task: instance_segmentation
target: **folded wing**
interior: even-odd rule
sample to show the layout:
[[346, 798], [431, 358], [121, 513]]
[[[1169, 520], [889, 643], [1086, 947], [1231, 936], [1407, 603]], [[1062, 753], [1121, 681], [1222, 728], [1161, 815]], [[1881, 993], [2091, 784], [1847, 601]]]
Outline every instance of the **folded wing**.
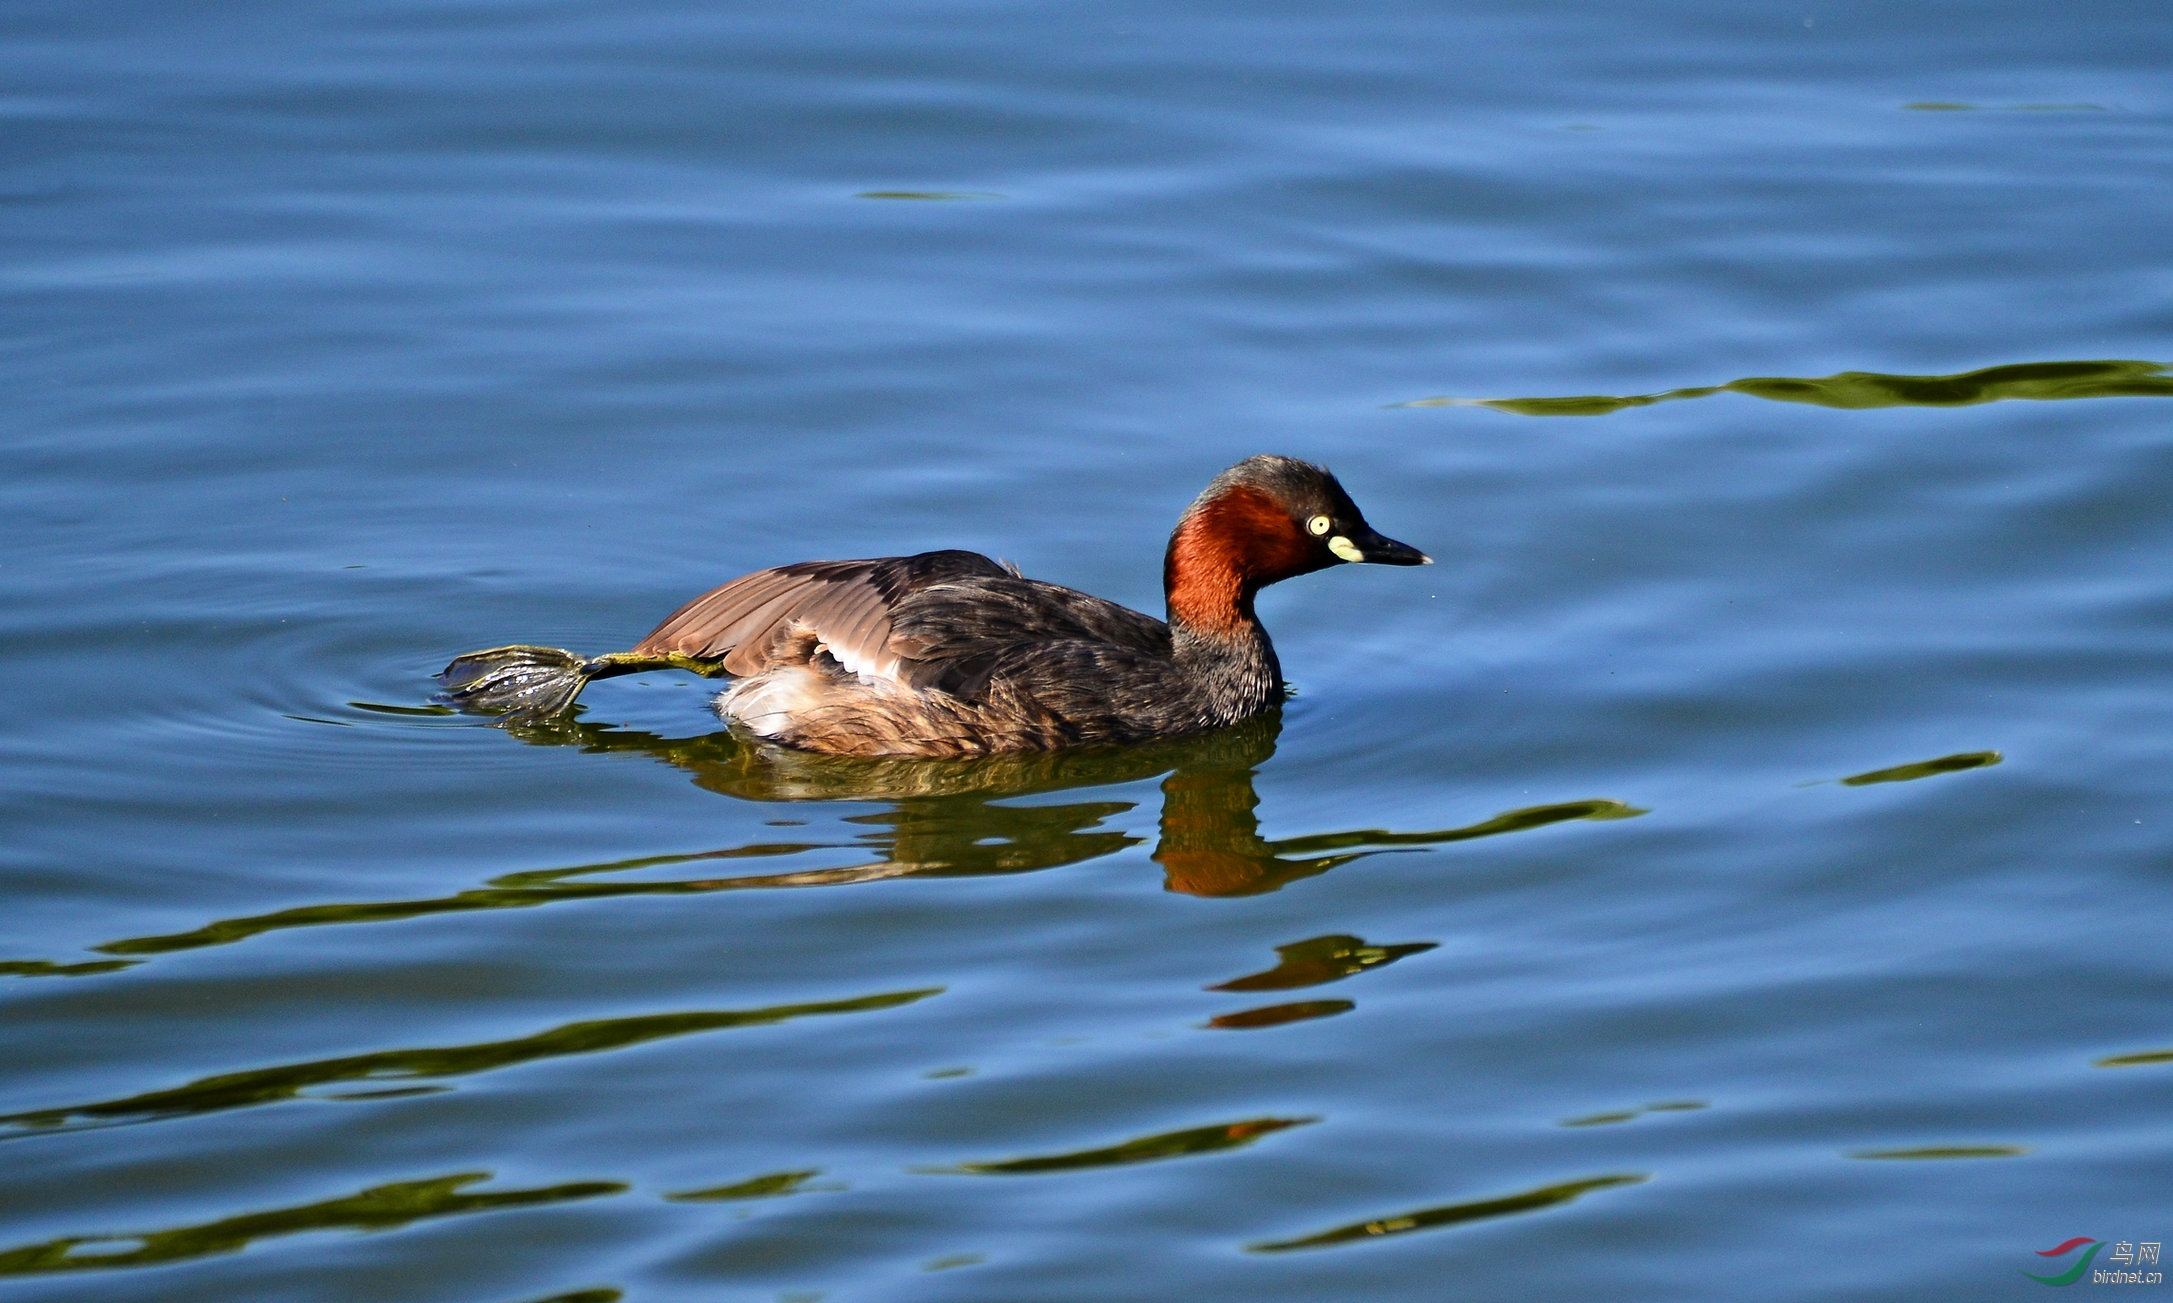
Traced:
[[742, 677], [823, 651], [853, 674], [975, 697], [1013, 649], [1069, 640], [1109, 643], [1167, 658], [1171, 646], [1163, 622], [1077, 591], [1024, 579], [980, 554], [954, 550], [905, 557], [799, 563], [749, 574], [704, 594], [673, 613], [632, 650], [642, 654], [678, 654], [719, 661], [727, 673]]

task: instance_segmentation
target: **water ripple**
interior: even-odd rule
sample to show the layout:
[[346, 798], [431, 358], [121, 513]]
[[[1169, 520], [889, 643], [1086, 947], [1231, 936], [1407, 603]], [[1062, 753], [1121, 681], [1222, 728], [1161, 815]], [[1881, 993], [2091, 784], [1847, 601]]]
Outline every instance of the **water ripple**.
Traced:
[[1250, 1145], [1261, 1137], [1277, 1131], [1318, 1122], [1318, 1117], [1277, 1118], [1267, 1117], [1167, 1132], [1138, 1138], [1115, 1145], [1065, 1153], [995, 1161], [962, 1163], [950, 1168], [929, 1170], [991, 1175], [1041, 1174], [1136, 1164], [1230, 1150]]
[[419, 1220], [580, 1200], [626, 1192], [628, 1185], [613, 1181], [582, 1181], [532, 1189], [468, 1192], [463, 1188], [492, 1178], [491, 1172], [478, 1171], [378, 1185], [344, 1197], [304, 1205], [234, 1216], [203, 1224], [142, 1233], [71, 1236], [0, 1251], [0, 1277], [156, 1265], [237, 1252], [262, 1239], [320, 1230], [372, 1231], [397, 1228]]
[[[274, 1103], [301, 1097], [308, 1088], [349, 1081], [425, 1080], [472, 1075], [545, 1059], [604, 1052], [668, 1038], [730, 1028], [770, 1025], [804, 1017], [883, 1010], [908, 1005], [940, 993], [942, 988], [927, 988], [841, 1000], [732, 1011], [700, 1011], [575, 1022], [518, 1039], [459, 1046], [388, 1050], [214, 1075], [178, 1087], [79, 1105], [25, 1111], [0, 1117], [0, 1139], [46, 1134], [98, 1125], [197, 1115]], [[388, 1097], [386, 1092], [312, 1098], [363, 1099]]]
[[1641, 1183], [1651, 1178], [1643, 1174], [1620, 1174], [1551, 1185], [1496, 1198], [1436, 1207], [1342, 1226], [1300, 1238], [1248, 1245], [1249, 1251], [1265, 1253], [1328, 1247], [1493, 1218], [1543, 1210], [1570, 1202], [1591, 1191]]
[[1626, 396], [1600, 395], [1482, 399], [1431, 397], [1389, 405], [1403, 408], [1480, 407], [1529, 416], [1596, 416], [1666, 402], [1735, 393], [1771, 400], [1845, 409], [1868, 409], [1901, 406], [1957, 407], [2012, 399], [2057, 400], [2089, 398], [2173, 396], [2173, 378], [2165, 364], [2131, 359], [2010, 364], [1950, 375], [1906, 375], [1851, 371], [1819, 378], [1749, 377], [1717, 385], [1680, 388], [1650, 394]]
[[1273, 968], [1209, 986], [1208, 990], [1239, 992], [1293, 989], [1339, 981], [1357, 974], [1436, 947], [1436, 942], [1417, 942], [1374, 946], [1353, 935], [1331, 934], [1275, 947], [1279, 963]]

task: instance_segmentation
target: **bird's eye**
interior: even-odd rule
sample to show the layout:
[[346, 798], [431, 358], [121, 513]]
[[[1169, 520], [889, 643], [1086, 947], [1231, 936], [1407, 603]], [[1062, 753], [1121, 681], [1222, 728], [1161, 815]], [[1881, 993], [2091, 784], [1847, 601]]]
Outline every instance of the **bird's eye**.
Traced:
[[1315, 536], [1325, 536], [1333, 526], [1330, 517], [1326, 515], [1319, 515], [1312, 518], [1308, 524], [1309, 532]]

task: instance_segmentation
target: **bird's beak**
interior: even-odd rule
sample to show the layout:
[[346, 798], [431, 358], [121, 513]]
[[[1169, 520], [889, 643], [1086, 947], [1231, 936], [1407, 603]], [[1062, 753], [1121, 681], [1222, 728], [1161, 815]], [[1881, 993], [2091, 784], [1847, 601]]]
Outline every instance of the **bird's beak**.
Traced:
[[1330, 539], [1330, 550], [1346, 561], [1405, 566], [1432, 564], [1432, 558], [1409, 545], [1387, 538], [1367, 527], [1352, 535], [1339, 535]]

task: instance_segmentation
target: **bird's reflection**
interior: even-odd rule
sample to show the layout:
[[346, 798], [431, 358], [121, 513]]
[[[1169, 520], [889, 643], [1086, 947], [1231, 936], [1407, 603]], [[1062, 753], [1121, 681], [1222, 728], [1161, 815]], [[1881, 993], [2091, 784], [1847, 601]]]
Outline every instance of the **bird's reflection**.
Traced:
[[[123, 970], [153, 955], [224, 945], [295, 928], [389, 922], [445, 914], [527, 908], [581, 900], [839, 885], [895, 878], [1021, 873], [1099, 858], [1144, 841], [1104, 822], [1135, 807], [1128, 799], [1010, 804], [1006, 799], [1136, 782], [1162, 774], [1163, 807], [1154, 858], [1172, 891], [1214, 898], [1264, 893], [1371, 854], [1502, 834], [1570, 820], [1623, 818], [1644, 812], [1614, 800], [1584, 800], [1515, 809], [1469, 826], [1422, 832], [1355, 830], [1268, 841], [1260, 836], [1253, 774], [1274, 752], [1281, 719], [1271, 712], [1225, 731], [1143, 746], [1001, 756], [969, 760], [875, 760], [822, 756], [745, 740], [726, 731], [681, 739], [565, 718], [503, 727], [522, 742], [602, 753], [640, 753], [683, 769], [705, 790], [757, 802], [835, 801], [871, 803], [880, 808], [844, 819], [869, 830], [846, 842], [780, 839], [697, 852], [511, 872], [469, 889], [427, 898], [323, 903], [217, 920], [187, 931], [119, 938], [92, 948], [107, 959], [74, 964], [35, 960], [0, 963], [0, 974], [29, 977], [94, 975]], [[725, 876], [652, 878], [635, 873], [669, 866], [782, 859], [822, 850], [872, 857], [847, 866]], [[361, 708], [398, 714], [436, 714], [432, 711], [354, 703]], [[1315, 942], [1342, 944], [1367, 950], [1358, 938], [1317, 938]]]
[[1095, 858], [1140, 842], [1137, 836], [1103, 827], [1103, 821], [1134, 807], [1126, 800], [1001, 805], [1003, 799], [1134, 782], [1165, 773], [1159, 839], [1151, 857], [1163, 868], [1168, 889], [1196, 896], [1221, 897], [1261, 894], [1385, 849], [1440, 844], [1571, 820], [1625, 817], [1643, 812], [1616, 801], [1588, 800], [1519, 809], [1467, 827], [1414, 833], [1362, 830], [1270, 841], [1260, 837], [1254, 774], [1274, 753], [1282, 719], [1274, 710], [1225, 730], [1147, 745], [996, 756], [970, 760], [866, 759], [818, 755], [750, 741], [729, 732], [677, 739], [568, 719], [504, 726], [511, 735], [534, 745], [576, 746], [591, 752], [640, 752], [688, 771], [699, 788], [753, 801], [874, 801], [888, 808], [848, 819], [878, 829], [858, 840], [883, 851], [884, 861], [858, 869], [770, 877], [776, 886], [904, 876], [946, 876], [1027, 872]]

